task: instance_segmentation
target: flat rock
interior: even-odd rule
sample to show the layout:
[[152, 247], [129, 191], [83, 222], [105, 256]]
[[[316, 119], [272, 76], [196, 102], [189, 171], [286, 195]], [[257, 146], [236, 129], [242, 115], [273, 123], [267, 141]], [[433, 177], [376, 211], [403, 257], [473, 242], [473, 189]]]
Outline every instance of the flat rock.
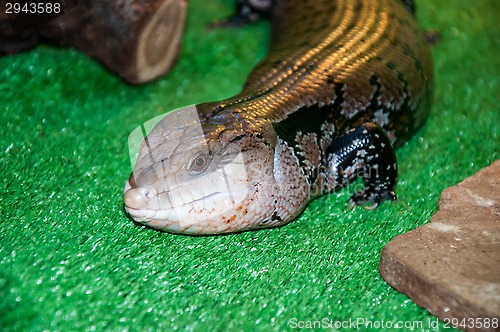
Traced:
[[470, 331], [500, 331], [500, 159], [455, 186], [447, 188], [442, 194], [439, 205], [439, 211], [434, 214], [430, 222], [412, 231], [397, 236], [385, 246], [382, 252], [379, 269], [382, 276], [391, 286], [410, 297], [414, 302], [449, 324], [458, 323], [458, 328]]

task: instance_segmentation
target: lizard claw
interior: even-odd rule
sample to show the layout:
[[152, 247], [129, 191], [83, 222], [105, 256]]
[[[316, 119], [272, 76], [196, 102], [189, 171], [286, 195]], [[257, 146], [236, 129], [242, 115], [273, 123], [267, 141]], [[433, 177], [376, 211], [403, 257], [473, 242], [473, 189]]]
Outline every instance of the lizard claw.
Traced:
[[[349, 209], [352, 209], [356, 206], [364, 205], [362, 206], [367, 210], [373, 210], [378, 207], [380, 203], [386, 200], [397, 201], [397, 196], [393, 190], [385, 191], [381, 191], [374, 188], [366, 187], [364, 189], [359, 191], [352, 195], [348, 202]], [[367, 204], [371, 203], [371, 205]]]

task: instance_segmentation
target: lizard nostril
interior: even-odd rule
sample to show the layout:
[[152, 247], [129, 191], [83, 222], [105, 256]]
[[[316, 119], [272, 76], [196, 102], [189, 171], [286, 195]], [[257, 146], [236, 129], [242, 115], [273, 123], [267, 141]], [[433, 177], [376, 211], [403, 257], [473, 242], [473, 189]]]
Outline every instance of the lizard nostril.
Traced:
[[128, 189], [124, 194], [124, 200], [125, 204], [128, 208], [137, 209], [143, 209], [147, 207], [150, 200], [154, 198], [158, 194], [155, 188], [148, 186], [145, 187], [133, 188]]
[[156, 194], [157, 193], [155, 189], [151, 187], [141, 187], [143, 188], [139, 188], [140, 193], [145, 197], [148, 201], [152, 199]]

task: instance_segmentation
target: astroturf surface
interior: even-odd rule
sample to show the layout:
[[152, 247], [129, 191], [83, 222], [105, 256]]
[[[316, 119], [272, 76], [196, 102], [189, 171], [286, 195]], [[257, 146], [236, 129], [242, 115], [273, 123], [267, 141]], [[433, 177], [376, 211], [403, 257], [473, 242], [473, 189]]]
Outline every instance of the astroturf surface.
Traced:
[[131, 170], [127, 146], [128, 133], [143, 122], [174, 108], [231, 96], [238, 91], [252, 67], [265, 55], [270, 36], [267, 21], [237, 30], [206, 30], [206, 23], [232, 13], [232, 0], [191, 1], [183, 47], [177, 64], [169, 75], [145, 86], [131, 87], [76, 50], [42, 46], [19, 55], [0, 58], [0, 157], [2, 168], [0, 191], [1, 241], [0, 254], [0, 330], [237, 330], [285, 330], [300, 326], [333, 327], [341, 325], [353, 331], [352, 322], [370, 322], [376, 326], [388, 327], [399, 322], [414, 322], [416, 330], [425, 329], [436, 319], [383, 281], [377, 269], [383, 246], [395, 236], [427, 223], [436, 210], [441, 191], [488, 165], [499, 157], [500, 89], [499, 31], [500, 1], [491, 0], [420, 1], [417, 17], [422, 26], [440, 31], [444, 40], [433, 49], [436, 81], [434, 108], [424, 128], [397, 152], [401, 177], [397, 189], [399, 199], [396, 204], [385, 203], [374, 211], [347, 208], [348, 190], [315, 200], [295, 222], [280, 228], [225, 236], [193, 237], [163, 233], [136, 225], [123, 213], [122, 188]]

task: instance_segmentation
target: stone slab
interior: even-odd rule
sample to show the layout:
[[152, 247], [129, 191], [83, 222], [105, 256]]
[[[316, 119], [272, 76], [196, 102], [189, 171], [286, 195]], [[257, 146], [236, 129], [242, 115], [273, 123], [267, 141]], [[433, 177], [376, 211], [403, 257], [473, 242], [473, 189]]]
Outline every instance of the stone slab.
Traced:
[[[499, 323], [500, 315], [500, 159], [458, 184], [443, 191], [439, 205], [439, 211], [434, 214], [430, 222], [412, 231], [397, 236], [385, 246], [382, 252], [379, 270], [383, 278], [394, 288], [410, 297], [415, 303], [446, 322], [456, 322], [461, 323], [458, 328], [469, 331], [500, 331]], [[488, 329], [485, 323], [488, 319], [493, 322], [497, 319], [498, 324], [490, 324]]]

